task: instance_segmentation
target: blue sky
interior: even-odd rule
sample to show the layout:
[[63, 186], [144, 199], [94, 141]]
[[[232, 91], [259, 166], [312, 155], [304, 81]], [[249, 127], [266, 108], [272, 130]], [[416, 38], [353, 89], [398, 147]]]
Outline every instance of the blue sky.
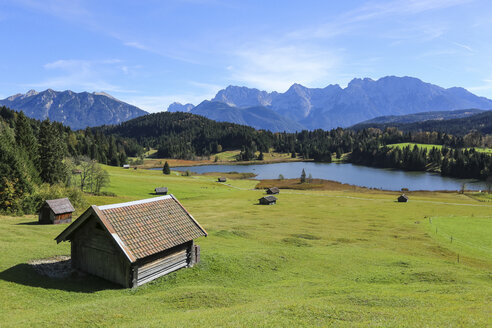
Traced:
[[0, 0], [0, 38], [2, 46], [0, 58], [0, 98], [34, 89], [43, 90], [103, 91], [148, 111], [162, 111], [173, 101], [197, 103], [214, 95], [218, 90], [231, 84], [282, 92], [295, 82], [311, 87], [324, 87], [329, 84], [339, 84], [343, 87], [354, 77], [369, 77], [375, 79], [388, 75], [411, 76], [445, 87], [462, 86], [479, 95], [492, 98], [492, 1], [483, 0], [295, 1], [178, 0], [160, 1], [122, 1]]

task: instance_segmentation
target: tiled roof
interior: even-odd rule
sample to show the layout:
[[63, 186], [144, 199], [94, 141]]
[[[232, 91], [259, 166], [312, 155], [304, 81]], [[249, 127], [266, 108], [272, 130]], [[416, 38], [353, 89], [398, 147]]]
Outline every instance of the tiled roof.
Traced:
[[[114, 230], [114, 232], [121, 241], [123, 250], [127, 249], [136, 259], [143, 258], [189, 241], [199, 237], [207, 235], [205, 231], [172, 195], [138, 201], [98, 207], [99, 213], [103, 215], [102, 222], [107, 221]], [[111, 229], [107, 229], [112, 233]]]
[[56, 215], [73, 212], [75, 211], [74, 207], [73, 207], [68, 198], [61, 198], [63, 199], [46, 200], [46, 202], [51, 209], [54, 213]]

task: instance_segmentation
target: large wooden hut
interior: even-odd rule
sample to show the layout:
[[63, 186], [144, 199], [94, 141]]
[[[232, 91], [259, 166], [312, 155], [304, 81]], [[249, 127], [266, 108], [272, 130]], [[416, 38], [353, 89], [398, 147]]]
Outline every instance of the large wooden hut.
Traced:
[[68, 223], [72, 221], [72, 214], [75, 210], [68, 198], [60, 198], [62, 199], [46, 200], [41, 207], [38, 214], [38, 220], [40, 224], [53, 224]]
[[276, 204], [277, 198], [274, 196], [273, 196], [269, 195], [271, 196], [266, 196], [259, 199], [259, 204], [264, 205], [272, 205]]
[[278, 187], [270, 187], [272, 188], [268, 188], [266, 191], [267, 194], [279, 194], [279, 190], [280, 191]]
[[160, 195], [166, 195], [168, 192], [168, 188], [166, 187], [157, 187], [159, 188], [155, 188], [155, 194]]
[[399, 196], [397, 200], [399, 201], [397, 202], [408, 202], [409, 198], [405, 194], [401, 194], [403, 195]]
[[92, 206], [60, 234], [55, 239], [58, 243], [65, 241], [71, 241], [71, 254], [72, 266], [76, 269], [95, 275], [126, 287], [136, 287], [181, 268], [193, 266], [198, 260], [199, 248], [194, 243], [194, 239], [208, 234], [172, 194], [148, 199], [125, 203], [102, 206]]

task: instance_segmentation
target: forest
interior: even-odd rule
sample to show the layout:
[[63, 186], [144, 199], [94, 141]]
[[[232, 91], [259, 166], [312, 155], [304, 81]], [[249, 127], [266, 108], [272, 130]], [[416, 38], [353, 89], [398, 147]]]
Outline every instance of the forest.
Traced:
[[[99, 192], [107, 176], [97, 163], [119, 166], [127, 161], [127, 156], [136, 156], [144, 150], [132, 139], [104, 135], [100, 133], [93, 134], [90, 129], [74, 131], [60, 123], [52, 122], [48, 120], [40, 121], [26, 117], [22, 112], [16, 112], [5, 107], [0, 107], [0, 210], [16, 213], [31, 213], [36, 211], [43, 199], [43, 194], [50, 193], [72, 194], [74, 199], [81, 198], [74, 194], [77, 190], [93, 192]], [[68, 188], [64, 191], [59, 189]]]
[[[193, 159], [197, 157], [210, 156], [225, 150], [241, 150], [237, 159], [243, 161], [263, 158], [262, 154], [271, 150], [282, 153], [290, 153], [293, 157], [331, 163], [333, 156], [339, 159], [344, 155], [344, 161], [370, 166], [420, 171], [428, 170], [438, 172], [445, 176], [464, 178], [486, 179], [492, 175], [492, 155], [475, 151], [473, 147], [492, 147], [491, 136], [473, 131], [459, 137], [441, 132], [403, 132], [396, 128], [387, 127], [383, 130], [375, 128], [356, 130], [338, 128], [330, 131], [318, 130], [293, 133], [274, 133], [236, 124], [212, 121], [204, 117], [187, 113], [169, 113], [165, 112], [147, 115], [114, 126], [104, 126], [74, 131], [58, 122], [40, 121], [28, 118], [22, 113], [1, 107], [0, 115], [0, 210], [30, 213], [34, 211], [41, 200], [40, 193], [49, 186], [58, 185], [91, 192], [99, 192], [104, 181], [104, 173], [94, 163], [120, 166], [127, 163], [128, 157], [138, 157], [150, 148], [156, 148], [158, 158]], [[443, 146], [430, 149], [415, 147], [394, 148], [386, 145], [409, 142], [438, 145]]]

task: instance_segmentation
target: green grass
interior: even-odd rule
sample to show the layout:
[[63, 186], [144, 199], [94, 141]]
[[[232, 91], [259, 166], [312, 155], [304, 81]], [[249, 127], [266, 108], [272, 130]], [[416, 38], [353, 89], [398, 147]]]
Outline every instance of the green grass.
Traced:
[[[177, 175], [165, 176], [159, 171], [129, 170], [108, 167], [112, 183], [106, 190], [116, 193], [117, 197], [89, 197], [90, 203], [98, 205], [147, 198], [156, 186], [166, 186], [208, 231], [209, 236], [195, 241], [202, 246], [202, 262], [193, 268], [180, 270], [134, 290], [121, 289], [95, 277], [75, 277], [64, 279], [51, 279], [40, 276], [26, 264], [29, 260], [70, 254], [70, 243], [57, 244], [53, 239], [65, 226], [40, 226], [32, 223], [37, 217], [0, 217], [0, 326], [88, 326], [149, 327], [258, 327], [325, 326], [348, 327], [485, 327], [491, 325], [492, 281], [492, 259], [478, 249], [490, 249], [492, 205], [461, 195], [448, 193], [413, 193], [408, 203], [395, 203], [396, 194], [387, 192], [307, 191], [282, 190], [276, 206], [256, 206], [256, 202], [264, 193], [253, 189], [257, 181], [243, 180], [228, 180], [227, 184], [216, 183], [211, 176], [182, 177]], [[444, 232], [467, 244], [451, 243], [444, 237]], [[443, 232], [434, 234], [435, 225]], [[460, 264], [456, 261], [459, 252]]]
[[[387, 145], [389, 147], [393, 147], [404, 148], [408, 146], [412, 148], [416, 145], [420, 148], [424, 148], [428, 151], [429, 151], [434, 147], [438, 149], [442, 149], [442, 145], [427, 144], [415, 143], [398, 143], [396, 144], [391, 144]], [[492, 148], [485, 148], [475, 147], [474, 149], [478, 152], [489, 153], [487, 154], [492, 154]]]

